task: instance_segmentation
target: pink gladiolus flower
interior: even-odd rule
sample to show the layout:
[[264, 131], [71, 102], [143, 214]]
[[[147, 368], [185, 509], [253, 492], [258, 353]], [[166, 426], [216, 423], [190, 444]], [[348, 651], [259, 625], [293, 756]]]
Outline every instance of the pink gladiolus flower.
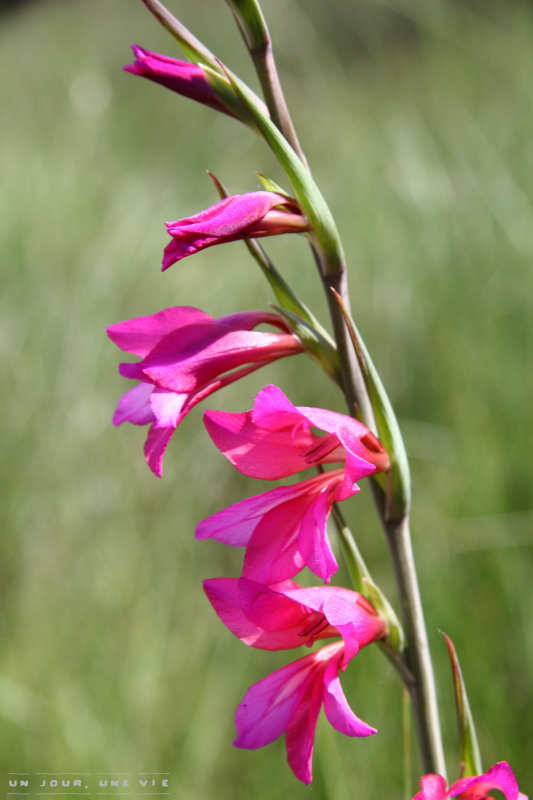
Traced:
[[135, 63], [123, 67], [124, 70], [133, 74], [147, 78], [168, 88], [180, 94], [231, 116], [236, 116], [221, 101], [209, 83], [203, 70], [200, 66], [181, 60], [151, 52], [136, 45], [132, 45], [135, 57]]
[[295, 200], [283, 195], [267, 191], [258, 191], [241, 195], [236, 195], [225, 198], [209, 208], [189, 218], [167, 223], [167, 229], [173, 240], [165, 248], [163, 262], [163, 270], [185, 257], [211, 246], [242, 239], [262, 237], [286, 233], [304, 233], [310, 229]]
[[342, 636], [344, 641], [342, 668], [362, 647], [387, 635], [387, 625], [384, 619], [378, 616], [371, 604], [359, 593], [341, 587], [318, 587], [303, 589], [294, 581], [289, 580], [268, 587], [242, 577], [238, 579], [220, 578], [205, 580], [203, 584], [205, 593], [222, 621], [233, 633], [245, 643], [256, 648], [268, 650], [293, 649], [306, 644], [309, 648], [319, 639]]
[[366, 737], [378, 731], [355, 716], [348, 705], [339, 678], [339, 671], [342, 667], [344, 644], [339, 642], [331, 644], [280, 669], [253, 685], [247, 692], [236, 713], [237, 739], [233, 742], [236, 747], [248, 749], [257, 749], [271, 743], [285, 731], [288, 762], [296, 777], [307, 785], [312, 781], [312, 761], [314, 737], [318, 717], [323, 704], [327, 719], [335, 729], [349, 736]]
[[488, 793], [493, 789], [501, 791], [507, 800], [529, 800], [526, 796], [519, 792], [519, 788], [512, 770], [507, 762], [499, 762], [492, 767], [484, 774], [480, 776], [464, 778], [456, 782], [447, 790], [444, 778], [439, 775], [431, 774], [422, 777], [421, 781], [422, 791], [416, 794], [414, 800], [446, 800], [453, 797], [458, 797], [462, 800], [491, 800]]
[[[302, 345], [289, 331], [280, 315], [258, 311], [246, 311], [215, 319], [201, 310], [185, 306], [166, 309], [158, 313], [112, 325], [107, 330], [108, 337], [122, 350], [140, 356], [142, 360], [135, 363], [122, 363], [118, 370], [124, 377], [142, 381], [120, 399], [112, 421], [116, 426], [126, 421], [138, 425], [151, 424], [145, 447], [146, 460], [154, 473], [161, 477], [164, 452], [176, 427], [196, 404], [214, 392], [257, 369], [280, 358], [302, 352]], [[282, 333], [269, 333], [252, 330], [262, 322], [277, 327]]]
[[[196, 537], [200, 539], [213, 538], [226, 544], [246, 547], [243, 575], [267, 586], [291, 578], [307, 565], [316, 575], [328, 582], [338, 567], [327, 534], [327, 522], [334, 500], [341, 501], [358, 492], [357, 480], [389, 467], [389, 458], [380, 443], [362, 423], [339, 413], [308, 407], [295, 407], [277, 387], [270, 385], [258, 394], [252, 411], [241, 414], [211, 411], [205, 413], [204, 422], [215, 444], [239, 471], [253, 477], [270, 480], [287, 477], [313, 466], [336, 462], [344, 465], [291, 486], [280, 487], [236, 504], [204, 520], [197, 526]], [[312, 426], [325, 432], [321, 438], [311, 431]]]

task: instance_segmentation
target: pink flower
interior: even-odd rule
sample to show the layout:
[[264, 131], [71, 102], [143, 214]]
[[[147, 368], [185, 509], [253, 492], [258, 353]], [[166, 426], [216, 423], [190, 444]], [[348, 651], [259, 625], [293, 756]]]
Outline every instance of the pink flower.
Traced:
[[480, 776], [464, 778], [456, 782], [446, 791], [446, 781], [440, 775], [432, 774], [424, 776], [421, 780], [422, 791], [416, 794], [414, 800], [447, 800], [452, 797], [458, 797], [462, 800], [490, 800], [488, 793], [494, 789], [501, 791], [507, 800], [529, 800], [526, 796], [520, 793], [516, 780], [511, 768], [507, 762], [499, 762], [492, 767], [484, 774]]
[[243, 642], [255, 648], [269, 650], [292, 649], [306, 644], [309, 648], [319, 639], [342, 636], [345, 644], [342, 667], [363, 647], [386, 635], [387, 625], [365, 598], [359, 593], [339, 587], [318, 587], [303, 589], [291, 579], [268, 587], [242, 577], [238, 579], [218, 578], [203, 581], [204, 591], [223, 623]]
[[[209, 517], [197, 526], [196, 537], [200, 539], [213, 538], [226, 544], [246, 547], [243, 575], [267, 586], [291, 578], [307, 565], [316, 575], [328, 582], [338, 567], [327, 534], [327, 522], [334, 500], [341, 501], [360, 491], [355, 481], [389, 467], [388, 456], [377, 439], [362, 423], [339, 413], [308, 407], [295, 407], [277, 387], [270, 385], [258, 394], [252, 411], [241, 414], [211, 411], [205, 412], [204, 421], [214, 443], [242, 473], [257, 478], [271, 480], [287, 477], [316, 465], [338, 462], [343, 466], [289, 486], [281, 487], [240, 502]], [[312, 426], [325, 432], [321, 438], [311, 431]]]
[[[120, 364], [119, 371], [124, 377], [142, 381], [120, 399], [112, 422], [117, 426], [126, 421], [139, 425], [152, 423], [145, 446], [145, 456], [150, 467], [157, 476], [161, 476], [164, 452], [176, 427], [195, 405], [212, 393], [276, 359], [302, 352], [302, 345], [288, 330], [282, 318], [276, 314], [257, 311], [246, 311], [215, 319], [201, 310], [185, 306], [166, 309], [158, 313], [112, 325], [107, 330], [107, 334], [120, 349], [142, 357], [140, 362]], [[281, 333], [258, 332], [251, 330], [264, 322], [280, 329]]]
[[173, 240], [165, 248], [163, 262], [163, 270], [185, 257], [211, 246], [241, 239], [262, 237], [286, 233], [302, 233], [308, 231], [309, 227], [295, 200], [283, 195], [267, 191], [259, 191], [240, 195], [236, 195], [225, 198], [209, 208], [189, 218], [167, 223], [167, 229]]
[[378, 732], [354, 715], [348, 705], [339, 680], [339, 671], [342, 667], [344, 644], [339, 642], [331, 644], [280, 669], [253, 685], [247, 692], [236, 713], [237, 739], [233, 742], [236, 747], [248, 749], [257, 749], [271, 743], [285, 731], [288, 762], [296, 777], [306, 784], [312, 782], [312, 761], [315, 727], [323, 704], [327, 719], [335, 729], [349, 736], [364, 737]]
[[230, 109], [222, 103], [209, 83], [202, 68], [189, 62], [151, 52], [136, 45], [132, 45], [135, 57], [135, 63], [123, 67], [124, 70], [133, 74], [147, 78], [166, 87], [179, 94], [202, 103], [216, 110], [235, 116]]

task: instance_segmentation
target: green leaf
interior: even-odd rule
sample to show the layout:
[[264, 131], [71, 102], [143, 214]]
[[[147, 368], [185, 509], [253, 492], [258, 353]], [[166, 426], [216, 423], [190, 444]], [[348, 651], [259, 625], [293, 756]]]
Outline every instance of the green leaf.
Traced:
[[460, 777], [469, 777], [483, 774], [482, 762], [474, 723], [460, 666], [456, 651], [452, 641], [447, 635], [443, 633], [450, 657], [453, 674], [456, 703], [461, 767]]
[[391, 461], [388, 484], [385, 488], [387, 499], [387, 520], [403, 518], [409, 512], [411, 492], [409, 464], [403, 440], [397, 419], [383, 384], [360, 334], [338, 293], [332, 290], [339, 304], [352, 340], [372, 407], [380, 440], [387, 451]]
[[257, 177], [265, 190], [269, 191], [289, 197], [288, 193], [283, 189], [276, 183], [267, 177], [258, 172], [256, 172]]
[[254, 119], [257, 126], [283, 167], [289, 179], [303, 211], [307, 218], [312, 230], [312, 238], [321, 258], [321, 265], [324, 275], [333, 275], [345, 269], [343, 252], [338, 231], [331, 213], [319, 189], [299, 157], [262, 108], [253, 92], [237, 77], [228, 72], [226, 73], [236, 92]]
[[318, 322], [313, 323], [300, 315], [282, 307], [272, 304], [273, 308], [287, 321], [294, 334], [298, 337], [305, 349], [313, 360], [326, 371], [329, 376], [342, 388], [342, 380], [339, 361], [336, 346], [327, 333]]

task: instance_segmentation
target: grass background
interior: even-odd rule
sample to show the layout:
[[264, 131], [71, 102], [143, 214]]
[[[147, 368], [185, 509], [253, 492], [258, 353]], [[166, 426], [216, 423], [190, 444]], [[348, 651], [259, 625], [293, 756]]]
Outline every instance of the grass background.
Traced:
[[[121, 71], [132, 42], [179, 57], [177, 47], [136, 0], [46, 0], [9, 9], [0, 19], [0, 256], [2, 267], [0, 342], [2, 428], [0, 508], [0, 762], [2, 771], [169, 771], [174, 795], [182, 800], [298, 798], [372, 800], [402, 797], [401, 690], [386, 662], [371, 648], [357, 656], [342, 681], [354, 711], [381, 730], [369, 740], [350, 741], [319, 720], [313, 788], [300, 786], [286, 767], [283, 740], [255, 753], [232, 749], [233, 713], [247, 686], [294, 657], [246, 649], [219, 623], [202, 593], [201, 578], [239, 573], [241, 555], [215, 543], [195, 543], [192, 530], [199, 519], [262, 488], [235, 472], [208, 440], [198, 409], [185, 420], [168, 449], [163, 480], [153, 477], [142, 459], [143, 428], [110, 426], [111, 411], [127, 383], [116, 374], [120, 354], [103, 334], [106, 325], [176, 304], [196, 305], [215, 315], [268, 304], [269, 289], [240, 242], [208, 250], [160, 274], [165, 221], [194, 213], [217, 199], [204, 170], [213, 170], [235, 193], [256, 189], [255, 169], [283, 183], [283, 177], [263, 143], [237, 123]], [[265, 6], [289, 102], [308, 158], [337, 219], [349, 261], [354, 314], [395, 403], [411, 455], [414, 487], [413, 529], [452, 778], [458, 771], [449, 667], [439, 629], [451, 634], [459, 651], [487, 767], [504, 758], [513, 764], [524, 792], [532, 792], [533, 545], [533, 346], [533, 6], [518, 2], [453, 3], [446, 0], [300, 0], [272, 0]], [[266, 382], [276, 382], [296, 403], [344, 410], [338, 393], [304, 356], [276, 364], [211, 398], [208, 406], [243, 411]], [[227, 6], [221, 0], [173, 1], [170, 6], [213, 50], [255, 87], [255, 80]], [[267, 241], [267, 250], [299, 293], [326, 320], [321, 291], [304, 240], [286, 237]], [[366, 490], [343, 507], [375, 576], [387, 592], [395, 592], [386, 553]]]

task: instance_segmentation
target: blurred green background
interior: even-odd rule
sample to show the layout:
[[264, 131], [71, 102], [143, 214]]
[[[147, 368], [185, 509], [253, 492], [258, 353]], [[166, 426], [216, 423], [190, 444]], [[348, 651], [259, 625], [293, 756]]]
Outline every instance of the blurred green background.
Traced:
[[[379, 800], [403, 797], [400, 684], [378, 651], [369, 648], [357, 657], [342, 680], [355, 713], [381, 730], [368, 740], [349, 740], [319, 720], [312, 790], [297, 783], [286, 764], [283, 740], [255, 753], [233, 749], [233, 713], [247, 686], [295, 657], [246, 649], [219, 623], [201, 590], [201, 578], [238, 575], [243, 553], [192, 538], [196, 521], [264, 487], [234, 471], [206, 437], [199, 408], [182, 423], [167, 453], [163, 480], [153, 477], [142, 458], [145, 429], [109, 424], [116, 401], [129, 384], [116, 374], [120, 353], [103, 334], [106, 325], [176, 304], [195, 305], [215, 315], [266, 305], [271, 298], [265, 281], [240, 242], [208, 250], [160, 274], [160, 259], [167, 238], [162, 221], [190, 215], [217, 200], [204, 170], [211, 169], [234, 193], [256, 189], [255, 169], [287, 185], [265, 146], [240, 124], [121, 71], [132, 42], [179, 57], [178, 48], [137, 0], [44, 0], [12, 7], [0, 17], [0, 255], [2, 266], [0, 359], [2, 404], [0, 586], [0, 762], [2, 771], [169, 772], [173, 794], [181, 800], [304, 798], [319, 800]], [[453, 637], [461, 658], [486, 765], [509, 759], [526, 794], [533, 787], [533, 597], [531, 551], [533, 543], [533, 279], [533, 6], [518, 2], [457, 3], [446, 0], [271, 0], [265, 5], [286, 92], [305, 151], [337, 219], [350, 264], [353, 311], [398, 410], [411, 458], [414, 487], [414, 540], [435, 663], [451, 776], [457, 777], [453, 699], [441, 628]], [[303, 355], [271, 366], [211, 398], [208, 407], [245, 410], [264, 383], [275, 382], [297, 403], [344, 410], [341, 396]], [[223, 0], [168, 0], [172, 10], [243, 78], [257, 85], [230, 13]], [[304, 241], [296, 236], [267, 241], [267, 250], [299, 293], [326, 320], [324, 299]], [[343, 507], [377, 580], [391, 595], [395, 591], [384, 544], [366, 488]]]

